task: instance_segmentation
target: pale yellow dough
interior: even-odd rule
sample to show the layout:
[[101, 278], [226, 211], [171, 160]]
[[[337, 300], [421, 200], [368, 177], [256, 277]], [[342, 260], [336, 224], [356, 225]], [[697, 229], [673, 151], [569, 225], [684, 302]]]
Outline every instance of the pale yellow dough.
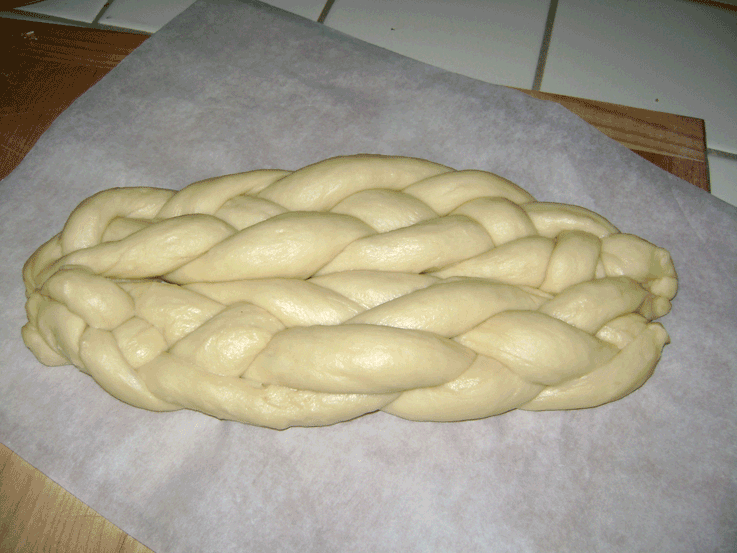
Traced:
[[640, 238], [620, 232], [604, 218], [581, 207], [540, 202], [506, 179], [485, 171], [460, 171], [419, 159], [370, 155], [332, 158], [296, 171], [263, 170], [209, 179], [176, 191], [148, 188], [109, 189], [86, 200], [73, 212], [61, 233], [39, 248], [24, 266], [28, 321], [21, 333], [26, 344], [45, 365], [75, 364], [119, 400], [150, 410], [194, 409], [215, 417], [274, 428], [328, 425], [380, 410], [414, 421], [455, 421], [482, 418], [514, 410], [576, 409], [602, 405], [631, 393], [649, 378], [669, 337], [661, 325], [651, 321], [668, 313], [677, 289], [677, 277], [669, 253]]

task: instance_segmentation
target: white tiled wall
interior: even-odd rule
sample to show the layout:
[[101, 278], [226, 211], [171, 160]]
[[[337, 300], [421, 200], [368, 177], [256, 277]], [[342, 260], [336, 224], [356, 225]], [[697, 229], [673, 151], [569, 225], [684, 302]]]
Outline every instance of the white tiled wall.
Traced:
[[337, 0], [331, 9], [325, 22], [329, 26], [342, 32], [426, 63], [488, 82], [529, 89], [533, 82], [548, 10], [548, 3], [537, 0], [466, 0], [455, 2], [444, 0], [425, 0], [421, 2], [410, 0]]
[[154, 33], [164, 25], [192, 4], [195, 0], [167, 0], [163, 2], [152, 2], [148, 0], [114, 0], [100, 16], [99, 23], [103, 25], [108, 25], [142, 31], [149, 33]]
[[[487, 82], [546, 91], [697, 117], [705, 120], [712, 193], [737, 206], [737, 0], [701, 3], [689, 0], [334, 0], [263, 0], [269, 4], [315, 21], [326, 12], [322, 22], [329, 27], [416, 59]], [[153, 34], [196, 0], [45, 0], [19, 10], [0, 13], [2, 17], [41, 18], [46, 21], [104, 28], [116, 27]], [[549, 37], [549, 47], [543, 47], [545, 36]]]
[[728, 157], [719, 154], [709, 153], [708, 160], [712, 194], [737, 207], [737, 156], [732, 156]]
[[737, 154], [737, 12], [685, 0], [559, 0], [541, 90], [648, 109], [696, 117], [705, 120], [707, 131], [707, 147]]
[[320, 16], [322, 11], [326, 4], [326, 0], [262, 0], [266, 3], [271, 5], [312, 20], [317, 21]]

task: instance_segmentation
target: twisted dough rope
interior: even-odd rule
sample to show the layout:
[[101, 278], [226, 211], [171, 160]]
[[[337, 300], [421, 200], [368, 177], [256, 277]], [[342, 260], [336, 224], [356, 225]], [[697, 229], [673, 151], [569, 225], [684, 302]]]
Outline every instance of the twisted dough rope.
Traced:
[[539, 202], [508, 180], [483, 171], [458, 171], [420, 159], [362, 155], [330, 159], [295, 171], [262, 170], [205, 180], [176, 191], [151, 188], [122, 188], [103, 191], [82, 202], [70, 216], [62, 232], [40, 247], [24, 266], [28, 320], [22, 331], [24, 341], [44, 365], [74, 364], [114, 396], [134, 406], [159, 411], [189, 408], [220, 418], [275, 428], [327, 425], [379, 410], [412, 420], [454, 421], [487, 417], [514, 409], [541, 410], [591, 407], [619, 399], [642, 385], [652, 372], [669, 337], [661, 325], [650, 321], [667, 313], [678, 284], [669, 253], [637, 237], [621, 233], [600, 215], [579, 207]]

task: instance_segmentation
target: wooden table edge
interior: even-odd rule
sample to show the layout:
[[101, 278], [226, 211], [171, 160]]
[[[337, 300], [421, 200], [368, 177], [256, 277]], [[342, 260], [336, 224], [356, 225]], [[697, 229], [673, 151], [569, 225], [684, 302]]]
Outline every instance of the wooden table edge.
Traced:
[[76, 553], [82, 551], [118, 553], [149, 553], [153, 552], [42, 473], [6, 446], [0, 443], [0, 552], [51, 551], [55, 553]]
[[606, 102], [525, 89], [513, 88], [537, 99], [554, 102], [564, 107], [580, 117], [603, 133], [645, 159], [672, 174], [706, 191], [710, 191], [705, 125], [703, 119], [632, 107]]

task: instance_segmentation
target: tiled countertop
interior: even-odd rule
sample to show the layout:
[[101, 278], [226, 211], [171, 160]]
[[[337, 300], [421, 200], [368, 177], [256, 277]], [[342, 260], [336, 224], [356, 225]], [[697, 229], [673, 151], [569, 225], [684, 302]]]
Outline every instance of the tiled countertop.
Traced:
[[[679, 0], [623, 1], [593, 0], [454, 0], [311, 0], [265, 0], [269, 4], [322, 23], [347, 34], [433, 65], [491, 83], [567, 95], [705, 119], [712, 194], [737, 206], [737, 0], [708, 1]], [[12, 11], [0, 12], [0, 17], [23, 18], [106, 29], [117, 28], [152, 34], [195, 1], [189, 0], [44, 0]]]

